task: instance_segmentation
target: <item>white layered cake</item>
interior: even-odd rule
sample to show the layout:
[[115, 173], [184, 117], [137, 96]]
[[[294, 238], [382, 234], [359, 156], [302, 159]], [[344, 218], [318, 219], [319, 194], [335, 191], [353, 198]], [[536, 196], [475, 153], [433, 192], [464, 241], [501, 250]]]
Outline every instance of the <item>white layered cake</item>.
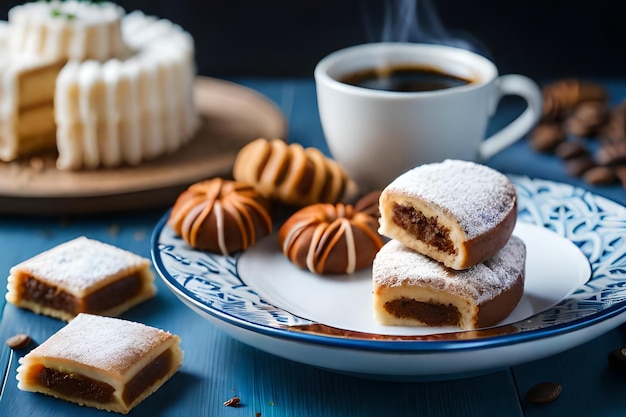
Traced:
[[11, 9], [8, 23], [0, 33], [0, 48], [4, 48], [0, 76], [0, 160], [9, 161], [55, 148], [58, 152], [57, 167], [66, 170], [133, 165], [176, 151], [190, 139], [197, 128], [198, 120], [193, 101], [193, 81], [195, 74], [193, 37], [179, 26], [167, 20], [145, 15], [138, 11], [129, 14], [113, 3], [93, 3], [70, 0], [28, 3]]

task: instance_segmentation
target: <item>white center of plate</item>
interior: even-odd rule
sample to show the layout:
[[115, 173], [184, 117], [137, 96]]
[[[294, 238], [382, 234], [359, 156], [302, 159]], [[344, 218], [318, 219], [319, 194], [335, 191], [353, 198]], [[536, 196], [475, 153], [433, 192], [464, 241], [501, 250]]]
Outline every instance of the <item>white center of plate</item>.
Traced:
[[[380, 324], [373, 318], [371, 269], [365, 269], [351, 275], [316, 275], [294, 266], [279, 249], [275, 233], [242, 254], [237, 265], [240, 278], [267, 302], [302, 318], [341, 329], [387, 335], [425, 335], [460, 330], [453, 327], [439, 327], [435, 328], [386, 326]], [[525, 242], [527, 249], [526, 274], [524, 294], [518, 305], [500, 325], [508, 324], [523, 320], [556, 304], [572, 293], [590, 278], [591, 271], [587, 258], [572, 242], [545, 228], [518, 222], [513, 233]]]

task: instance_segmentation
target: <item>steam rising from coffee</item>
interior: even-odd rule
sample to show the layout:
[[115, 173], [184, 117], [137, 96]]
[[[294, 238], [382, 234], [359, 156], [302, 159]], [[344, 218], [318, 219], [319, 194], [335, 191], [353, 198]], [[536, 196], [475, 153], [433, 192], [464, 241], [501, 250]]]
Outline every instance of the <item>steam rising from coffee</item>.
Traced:
[[440, 44], [470, 50], [490, 58], [486, 47], [469, 34], [454, 33], [444, 27], [431, 0], [362, 0], [364, 19], [370, 42], [407, 42]]

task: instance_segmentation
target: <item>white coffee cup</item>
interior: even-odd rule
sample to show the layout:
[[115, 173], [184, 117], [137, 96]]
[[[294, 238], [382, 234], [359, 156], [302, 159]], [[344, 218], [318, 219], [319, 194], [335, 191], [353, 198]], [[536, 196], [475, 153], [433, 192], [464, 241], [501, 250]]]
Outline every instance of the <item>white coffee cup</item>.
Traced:
[[[499, 76], [496, 66], [487, 58], [467, 50], [440, 45], [392, 42], [363, 44], [333, 52], [321, 60], [314, 69], [319, 113], [324, 135], [331, 154], [360, 187], [362, 191], [381, 189], [403, 172], [418, 165], [450, 159], [484, 161], [519, 140], [533, 128], [541, 114], [542, 98], [540, 88], [530, 78], [515, 74]], [[347, 84], [338, 80], [350, 73], [386, 66], [390, 67], [407, 64], [434, 68], [444, 73], [472, 80], [469, 84], [439, 90], [411, 92], [383, 91]], [[503, 95], [520, 95], [528, 104], [527, 108], [512, 122], [489, 138], [485, 138], [488, 122], [495, 112], [499, 101]]]

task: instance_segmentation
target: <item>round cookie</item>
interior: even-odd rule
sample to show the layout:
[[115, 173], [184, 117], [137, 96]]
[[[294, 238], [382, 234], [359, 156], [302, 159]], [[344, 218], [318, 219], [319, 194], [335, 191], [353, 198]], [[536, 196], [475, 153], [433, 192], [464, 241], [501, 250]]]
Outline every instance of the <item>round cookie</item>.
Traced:
[[312, 147], [304, 148], [299, 144], [294, 143], [288, 144], [280, 139], [271, 139], [259, 138], [246, 145], [238, 152], [233, 169], [233, 177], [237, 180], [246, 182], [252, 185], [262, 194], [266, 197], [286, 204], [300, 207], [318, 203], [336, 203], [340, 201], [345, 201], [356, 194], [356, 186], [337, 163], [324, 155], [317, 149]]
[[[279, 245], [284, 254], [297, 266], [318, 274], [350, 274], [356, 271], [370, 266], [377, 252], [383, 245], [383, 238], [377, 233], [378, 221], [376, 213], [369, 201], [364, 204], [347, 205], [342, 203], [332, 204], [318, 203], [302, 208], [289, 217], [279, 230]], [[363, 207], [364, 211], [360, 211], [356, 207]]]
[[241, 250], [245, 250], [254, 245], [257, 241], [271, 232], [272, 228], [272, 222], [268, 201], [251, 186], [242, 182], [227, 180], [220, 178], [215, 178], [193, 184], [179, 195], [173, 207], [167, 224], [193, 248], [226, 255]]

